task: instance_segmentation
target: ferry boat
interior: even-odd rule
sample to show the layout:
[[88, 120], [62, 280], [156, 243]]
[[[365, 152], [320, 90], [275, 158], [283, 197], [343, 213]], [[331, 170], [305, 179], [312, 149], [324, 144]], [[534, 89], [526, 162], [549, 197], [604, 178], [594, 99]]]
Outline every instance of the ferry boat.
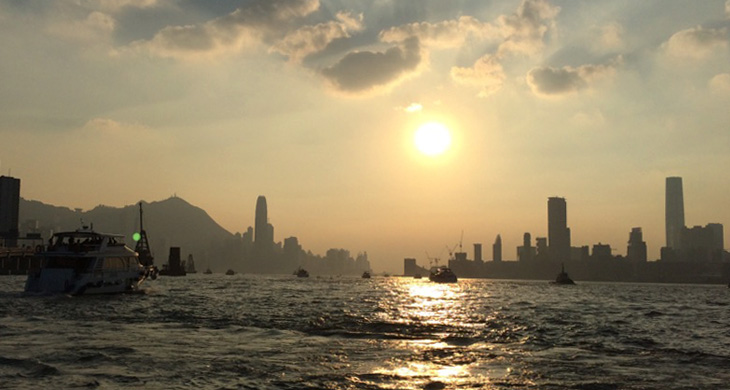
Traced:
[[445, 266], [440, 266], [438, 267], [433, 267], [430, 271], [429, 279], [434, 282], [439, 283], [456, 283], [458, 280], [456, 274], [449, 268]]
[[157, 268], [151, 265], [144, 266], [140, 262], [138, 253], [125, 245], [123, 235], [100, 233], [87, 226], [75, 231], [54, 234], [47, 247], [39, 255], [42, 259], [41, 269], [29, 273], [25, 286], [25, 292], [54, 293], [63, 293], [72, 295], [91, 294], [107, 294], [137, 291], [146, 279], [156, 279], [158, 272]]
[[364, 279], [368, 279], [372, 277], [371, 276], [370, 272], [366, 271], [364, 271], [361, 277]]
[[294, 270], [294, 275], [295, 275], [300, 278], [304, 278], [309, 277], [309, 275], [308, 271], [300, 267], [295, 271]]
[[561, 264], [561, 272], [557, 275], [556, 280], [551, 282], [551, 284], [568, 285], [573, 285], [575, 284], [573, 280], [567, 274], [564, 269], [564, 264]]

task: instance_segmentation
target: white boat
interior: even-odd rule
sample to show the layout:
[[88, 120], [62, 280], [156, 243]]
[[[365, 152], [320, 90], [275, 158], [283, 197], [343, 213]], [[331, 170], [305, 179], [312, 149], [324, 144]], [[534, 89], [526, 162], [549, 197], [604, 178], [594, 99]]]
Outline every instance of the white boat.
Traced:
[[153, 266], [144, 266], [140, 263], [138, 254], [125, 245], [122, 235], [99, 233], [85, 227], [75, 231], [54, 234], [46, 250], [39, 254], [42, 258], [41, 269], [29, 273], [25, 287], [25, 292], [54, 293], [63, 293], [72, 295], [91, 294], [106, 294], [136, 291], [147, 278], [155, 279], [157, 275], [157, 268]]

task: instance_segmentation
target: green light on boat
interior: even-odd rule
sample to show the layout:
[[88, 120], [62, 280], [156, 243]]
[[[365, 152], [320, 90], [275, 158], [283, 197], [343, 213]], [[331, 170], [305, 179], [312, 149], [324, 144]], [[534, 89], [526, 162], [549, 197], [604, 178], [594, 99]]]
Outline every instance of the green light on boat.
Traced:
[[135, 232], [132, 237], [134, 241], [138, 241], [142, 238], [141, 237], [140, 233], [137, 233]]

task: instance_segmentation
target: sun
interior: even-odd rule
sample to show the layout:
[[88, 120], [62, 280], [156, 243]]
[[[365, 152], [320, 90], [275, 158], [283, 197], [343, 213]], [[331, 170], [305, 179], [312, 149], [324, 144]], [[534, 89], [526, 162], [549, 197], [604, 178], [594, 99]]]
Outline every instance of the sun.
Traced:
[[415, 133], [414, 142], [417, 149], [422, 153], [428, 156], [437, 156], [442, 154], [448, 150], [451, 145], [451, 135], [448, 128], [442, 124], [437, 122], [429, 122], [420, 126]]

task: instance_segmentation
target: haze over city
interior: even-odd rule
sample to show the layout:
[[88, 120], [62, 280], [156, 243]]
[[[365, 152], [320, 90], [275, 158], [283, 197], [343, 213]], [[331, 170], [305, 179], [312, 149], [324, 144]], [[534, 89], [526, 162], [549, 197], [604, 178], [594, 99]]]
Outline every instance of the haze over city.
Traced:
[[0, 173], [22, 178], [22, 198], [85, 210], [101, 204], [118, 207], [177, 195], [205, 210], [228, 231], [241, 233], [254, 224], [255, 199], [265, 194], [276, 242], [295, 235], [303, 247], [321, 254], [333, 247], [367, 252], [374, 269], [398, 272], [404, 257], [446, 256], [444, 247], [479, 242], [488, 248], [499, 233], [506, 259], [514, 259], [524, 233], [547, 236], [547, 197], [565, 197], [573, 245], [611, 244], [614, 254], [624, 254], [631, 227], [642, 227], [650, 259], [657, 259], [665, 240], [664, 178], [683, 177], [686, 225], [730, 224], [730, 179], [723, 170], [730, 165], [730, 112], [730, 1], [634, 1], [592, 2], [560, 1], [401, 1], [345, 2], [307, 0], [235, 1], [0, 1], [0, 140]]

